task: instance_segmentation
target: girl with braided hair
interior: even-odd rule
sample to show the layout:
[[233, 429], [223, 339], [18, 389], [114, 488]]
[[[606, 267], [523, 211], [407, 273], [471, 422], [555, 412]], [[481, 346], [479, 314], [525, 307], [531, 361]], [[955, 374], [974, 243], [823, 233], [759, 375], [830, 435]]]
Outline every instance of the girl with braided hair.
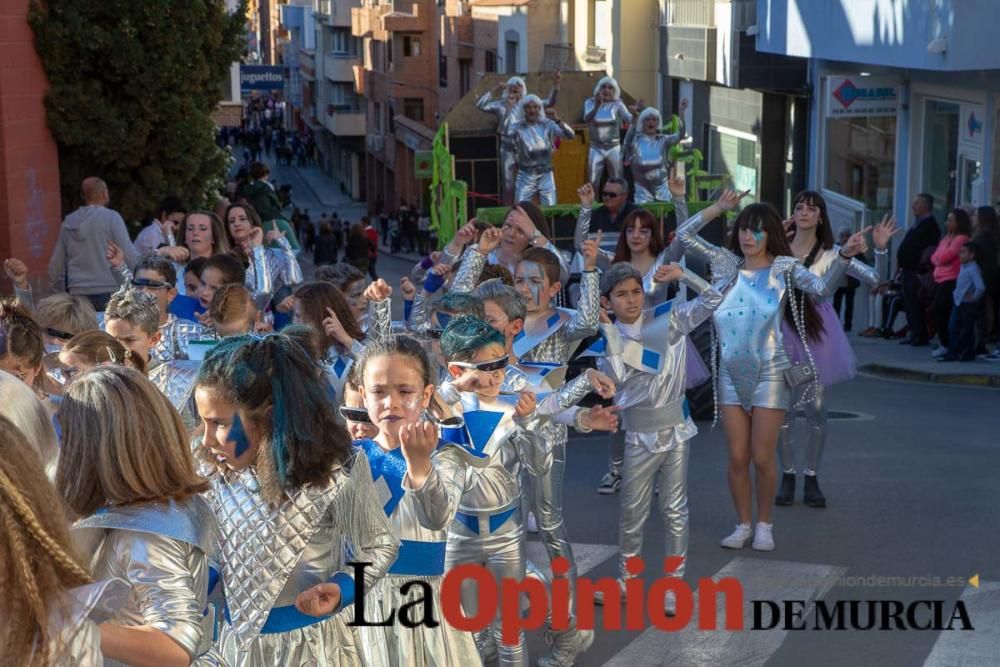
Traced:
[[65, 506], [53, 489], [34, 450], [38, 447], [8, 419], [0, 416], [0, 561], [6, 565], [0, 571], [0, 586], [5, 593], [0, 598], [0, 643], [5, 663], [27, 667], [99, 667], [103, 665], [98, 624], [102, 616], [112, 611], [123, 602], [128, 590], [127, 583], [119, 579], [94, 583], [72, 545]]
[[[338, 420], [314, 361], [299, 343], [281, 334], [233, 337], [222, 340], [203, 361], [194, 394], [204, 427], [203, 441], [195, 446], [213, 467], [209, 497], [219, 524], [220, 562], [227, 612], [217, 648], [227, 663], [246, 667], [311, 664], [352, 666], [363, 664], [363, 652], [356, 629], [348, 625], [348, 614], [339, 613], [351, 606], [362, 585], [368, 590], [386, 573], [399, 548], [378, 498], [366, 456], [356, 453], [342, 421]], [[347, 559], [367, 566], [349, 568]]]
[[61, 403], [62, 445], [55, 485], [76, 517], [72, 535], [81, 553], [89, 555], [89, 567], [96, 579], [119, 577], [132, 585], [125, 603], [102, 628], [102, 649], [107, 659], [134, 665], [187, 665], [208, 646], [214, 622], [213, 614], [205, 614], [210, 578], [209, 556], [214, 552], [215, 532], [211, 510], [199, 494], [207, 489], [207, 482], [196, 474], [184, 424], [165, 396], [138, 371], [107, 363], [84, 372], [70, 383]]

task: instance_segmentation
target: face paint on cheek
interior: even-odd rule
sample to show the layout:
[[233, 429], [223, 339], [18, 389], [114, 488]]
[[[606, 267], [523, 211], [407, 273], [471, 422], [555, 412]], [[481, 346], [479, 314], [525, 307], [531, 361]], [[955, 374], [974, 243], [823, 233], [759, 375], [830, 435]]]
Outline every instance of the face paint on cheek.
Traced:
[[536, 262], [527, 261], [522, 263], [525, 269], [524, 274], [529, 280], [528, 288], [533, 300], [533, 304], [539, 305], [541, 300], [542, 284], [530, 281], [530, 279], [538, 278], [544, 281], [545, 275], [543, 268]]
[[243, 455], [250, 448], [250, 444], [239, 414], [234, 417], [228, 436], [228, 440], [234, 443], [234, 453], [237, 458]]
[[766, 233], [762, 230], [758, 230], [756, 231], [752, 231], [752, 235], [755, 240], [758, 244], [763, 243], [766, 236]]

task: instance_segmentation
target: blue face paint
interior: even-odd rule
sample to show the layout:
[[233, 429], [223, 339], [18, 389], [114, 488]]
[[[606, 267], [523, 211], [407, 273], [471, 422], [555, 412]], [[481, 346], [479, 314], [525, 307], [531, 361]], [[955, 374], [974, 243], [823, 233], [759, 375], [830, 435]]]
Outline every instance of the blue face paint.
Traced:
[[762, 230], [752, 230], [753, 237], [757, 243], [762, 243], [766, 237], [766, 233]]
[[236, 458], [241, 456], [250, 448], [250, 443], [248, 439], [239, 414], [235, 414], [228, 436], [228, 440], [234, 443], [234, 451]]

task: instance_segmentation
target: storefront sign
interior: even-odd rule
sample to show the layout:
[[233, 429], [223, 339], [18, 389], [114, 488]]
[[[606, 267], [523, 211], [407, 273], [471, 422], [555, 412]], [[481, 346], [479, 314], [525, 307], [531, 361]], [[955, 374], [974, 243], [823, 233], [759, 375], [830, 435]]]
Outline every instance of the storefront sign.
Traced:
[[983, 135], [985, 112], [984, 105], [963, 103], [961, 107], [960, 125], [959, 129], [960, 135], [960, 147], [969, 152], [981, 153], [983, 145]]
[[827, 117], [878, 116], [888, 116], [897, 114], [899, 83], [893, 80], [859, 76], [839, 77], [827, 77]]
[[240, 72], [241, 92], [283, 90], [285, 85], [285, 66], [252, 65], [240, 65]]

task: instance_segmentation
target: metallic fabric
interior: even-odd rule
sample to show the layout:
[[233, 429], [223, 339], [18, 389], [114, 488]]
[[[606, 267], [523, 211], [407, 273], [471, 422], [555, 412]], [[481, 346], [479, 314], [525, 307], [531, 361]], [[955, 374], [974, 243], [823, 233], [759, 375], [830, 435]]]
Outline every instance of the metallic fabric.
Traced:
[[290, 491], [280, 507], [272, 507], [261, 497], [256, 472], [252, 467], [237, 473], [222, 470], [212, 478], [211, 500], [220, 528], [220, 556], [230, 622], [223, 627], [218, 649], [231, 665], [316, 664], [362, 664], [357, 635], [346, 624], [347, 616], [340, 613], [298, 630], [262, 635], [258, 634], [272, 608], [294, 605], [297, 594], [341, 571], [353, 577], [353, 571], [346, 568], [345, 542], [350, 542], [351, 560], [370, 563], [365, 572], [368, 591], [384, 576], [399, 548], [379, 502], [366, 456], [356, 454], [346, 467], [335, 470], [331, 481]]
[[68, 590], [63, 594], [60, 606], [56, 606], [50, 614], [48, 625], [49, 638], [48, 647], [48, 665], [55, 667], [103, 667], [104, 663], [100, 643], [100, 624], [112, 618], [126, 602], [130, 591], [129, 583], [123, 579], [113, 578], [98, 581]]
[[629, 163], [633, 176], [635, 191], [634, 199], [637, 204], [652, 201], [669, 201], [671, 197], [667, 183], [671, 164], [669, 158], [670, 149], [684, 138], [684, 129], [682, 124], [679, 132], [667, 135], [661, 134], [650, 135], [631, 127], [626, 136], [623, 149], [623, 160]]
[[518, 170], [518, 178], [523, 174], [540, 174], [552, 172], [552, 155], [556, 139], [573, 139], [575, 134], [572, 128], [564, 122], [556, 122], [547, 118], [542, 118], [535, 122], [521, 122], [513, 130], [514, 144], [517, 152]]
[[518, 169], [515, 182], [515, 201], [531, 201], [537, 196], [541, 206], [554, 206], [557, 202], [557, 194], [553, 171], [536, 172]]
[[154, 365], [148, 371], [148, 377], [153, 383], [168, 399], [181, 416], [185, 424], [189, 429], [195, 427], [199, 420], [197, 409], [193, 396], [201, 361], [184, 360], [165, 361]]
[[633, 120], [632, 115], [620, 98], [607, 102], [598, 104], [593, 98], [587, 98], [584, 103], [584, 121], [588, 124], [589, 140], [587, 171], [589, 182], [593, 184], [595, 189], [599, 188], [605, 171], [609, 178], [623, 178], [621, 148], [621, 125], [629, 125]]
[[203, 638], [210, 637], [213, 617], [204, 615], [208, 598], [209, 558], [215, 547], [211, 513], [202, 498], [194, 497], [184, 502], [165, 505], [142, 505], [99, 512], [76, 523], [72, 530], [79, 553], [91, 555], [89, 567], [96, 579], [120, 578], [132, 585], [127, 600], [110, 621], [121, 626], [149, 625], [165, 633], [193, 657], [208, 646], [202, 644]]
[[172, 314], [168, 314], [167, 322], [159, 327], [160, 339], [152, 349], [150, 355], [151, 360], [160, 361], [184, 360], [188, 358], [188, 344], [190, 340], [216, 338], [215, 333], [193, 321], [178, 318]]
[[791, 392], [783, 373], [790, 365], [783, 344], [781, 323], [792, 287], [819, 298], [828, 297], [847, 269], [849, 263], [841, 258], [832, 263], [821, 279], [793, 257], [777, 256], [770, 267], [754, 270], [742, 269], [743, 260], [730, 251], [713, 245], [698, 236], [698, 232], [708, 222], [698, 213], [678, 227], [677, 234], [687, 250], [710, 262], [714, 281], [726, 286], [722, 303], [712, 317], [719, 340], [718, 403], [724, 405], [741, 405], [748, 411], [754, 406], [786, 410], [790, 406]]
[[[600, 312], [600, 274], [595, 271], [583, 273], [581, 277], [581, 290], [578, 310], [562, 309], [554, 309], [554, 313], [544, 320], [540, 317], [529, 317], [524, 330], [513, 342], [513, 350], [519, 360], [531, 362], [567, 363], [582, 339], [596, 333]], [[559, 318], [558, 323], [553, 319], [557, 314]]]
[[[397, 623], [384, 628], [358, 627], [366, 651], [372, 653], [371, 647], [378, 645], [377, 653], [385, 652], [385, 656], [371, 655], [368, 662], [404, 667], [448, 667], [452, 665], [477, 665], [482, 663], [472, 634], [460, 631], [442, 621], [440, 595], [443, 575], [429, 576], [389, 573], [369, 593], [367, 604], [372, 610], [368, 618], [384, 619], [394, 610], [424, 595], [420, 587], [403, 594], [400, 587], [413, 580], [420, 580], [430, 585], [436, 619], [441, 624], [433, 629], [422, 624], [410, 630]], [[383, 498], [390, 498], [383, 506], [391, 509], [388, 516], [395, 537], [406, 542], [447, 544], [448, 528], [457, 510], [462, 495], [466, 469], [465, 461], [455, 447], [445, 446], [434, 453], [432, 472], [420, 489], [412, 489], [405, 474], [405, 464], [398, 452], [386, 452], [374, 441], [360, 443], [370, 459], [389, 459], [389, 466], [372, 465], [373, 469], [397, 470], [398, 475], [382, 474], [374, 482]]]
[[250, 265], [246, 273], [245, 285], [251, 292], [258, 309], [264, 309], [268, 304], [272, 296], [284, 287], [292, 287], [302, 282], [303, 277], [299, 263], [287, 240], [282, 238], [278, 241], [280, 248], [257, 246], [252, 252]]
[[[853, 256], [849, 262], [846, 271], [847, 275], [872, 286], [878, 285], [887, 273], [888, 263], [888, 252], [875, 252], [875, 266], [870, 266]], [[837, 270], [836, 264], [841, 263], [839, 259], [840, 246], [835, 244], [832, 248], [819, 253], [812, 264], [807, 268], [818, 277], [825, 278], [826, 274], [832, 270]], [[832, 300], [832, 294], [825, 297], [817, 297], [816, 302], [822, 302]]]
[[368, 327], [366, 331], [367, 340], [371, 341], [384, 339], [390, 336], [392, 332], [391, 301], [389, 298], [379, 301], [368, 301]]

